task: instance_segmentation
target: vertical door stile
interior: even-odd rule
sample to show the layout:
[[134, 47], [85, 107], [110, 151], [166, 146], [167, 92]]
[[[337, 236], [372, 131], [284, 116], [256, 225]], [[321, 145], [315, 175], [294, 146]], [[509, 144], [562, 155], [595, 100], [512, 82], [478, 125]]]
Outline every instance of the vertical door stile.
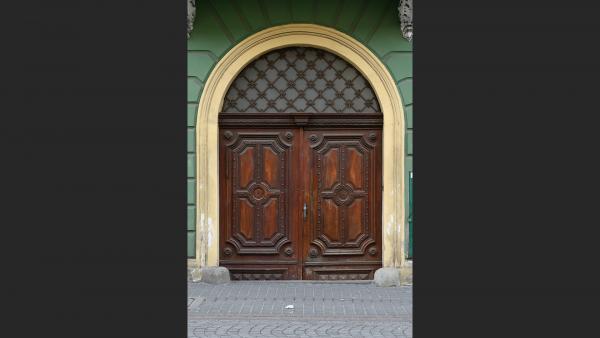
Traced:
[[[300, 212], [298, 216], [299, 221], [297, 224], [299, 225], [297, 230], [299, 243], [298, 246], [298, 264], [297, 268], [299, 279], [304, 279], [303, 273], [304, 253], [303, 241], [304, 235], [305, 221], [302, 212], [302, 206], [304, 205], [306, 193], [306, 188], [304, 180], [298, 179], [296, 181], [298, 185], [297, 188], [298, 204]], [[302, 173], [306, 170], [303, 142], [304, 137], [303, 128], [297, 128], [297, 137], [296, 141], [297, 145], [296, 149], [298, 156], [298, 162], [297, 171], [299, 176], [302, 177]]]

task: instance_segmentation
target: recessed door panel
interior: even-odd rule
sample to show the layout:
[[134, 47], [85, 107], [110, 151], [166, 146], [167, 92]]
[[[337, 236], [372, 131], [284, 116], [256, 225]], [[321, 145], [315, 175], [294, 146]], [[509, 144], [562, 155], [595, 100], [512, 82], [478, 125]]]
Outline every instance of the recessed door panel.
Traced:
[[372, 278], [374, 270], [381, 267], [381, 143], [381, 130], [304, 130], [303, 156], [304, 166], [308, 169], [308, 177], [304, 178], [307, 189], [305, 197], [310, 206], [311, 214], [304, 226], [303, 248], [304, 266], [303, 275], [305, 279], [367, 279]]
[[293, 180], [301, 173], [296, 169], [299, 162], [299, 144], [301, 140], [297, 138], [298, 129], [269, 130], [232, 128], [220, 130], [220, 177], [221, 203], [220, 264], [238, 272], [231, 275], [235, 278], [247, 279], [254, 275], [258, 279], [299, 279], [300, 262], [298, 258], [299, 233], [300, 229], [298, 225], [297, 186]]

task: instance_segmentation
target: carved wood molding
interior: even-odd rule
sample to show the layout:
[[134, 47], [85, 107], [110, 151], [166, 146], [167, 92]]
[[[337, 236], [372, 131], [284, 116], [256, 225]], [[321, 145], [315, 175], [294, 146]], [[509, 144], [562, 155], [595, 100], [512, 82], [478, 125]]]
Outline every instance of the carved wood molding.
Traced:
[[[323, 256], [350, 255], [364, 255], [368, 247], [376, 242], [374, 238], [374, 228], [370, 223], [368, 208], [371, 188], [369, 184], [369, 162], [370, 152], [375, 145], [368, 142], [374, 136], [375, 140], [377, 135], [365, 135], [364, 131], [353, 134], [345, 133], [329, 133], [319, 136], [315, 134], [309, 135], [310, 146], [315, 152], [317, 187], [316, 223], [314, 229], [314, 240], [310, 243], [319, 249], [309, 253], [309, 257], [316, 258], [319, 252]], [[323, 200], [330, 200], [341, 208], [341, 237], [336, 240], [331, 239], [323, 230], [322, 204]], [[361, 222], [363, 226], [361, 234], [353, 240], [347, 239], [345, 233], [347, 208], [357, 198], [364, 199], [363, 212]], [[330, 149], [339, 149], [340, 157], [340, 175], [337, 181], [331, 186], [323, 186], [323, 157]], [[362, 174], [362, 183], [360, 187], [356, 187], [345, 178], [346, 166], [346, 158], [348, 149], [352, 149], [362, 154], [361, 166], [365, 170]]]
[[[234, 198], [231, 212], [233, 233], [227, 235], [226, 242], [236, 249], [228, 252], [222, 251], [227, 256], [245, 254], [280, 254], [282, 247], [289, 243], [288, 195], [289, 183], [289, 168], [284, 159], [290, 156], [290, 150], [291, 144], [286, 141], [293, 139], [293, 133], [289, 132], [271, 131], [254, 132], [250, 131], [236, 132], [225, 130], [222, 136], [229, 142], [224, 145], [231, 153], [231, 171], [228, 167], [227, 171], [232, 173], [232, 189], [231, 193]], [[278, 202], [277, 231], [267, 239], [262, 232], [264, 217], [264, 206], [271, 202], [274, 197]], [[272, 153], [279, 157], [277, 165], [279, 169], [276, 183], [263, 177], [264, 165], [262, 158], [263, 149], [270, 149]], [[240, 216], [241, 200], [254, 209], [254, 223], [258, 225], [254, 228], [252, 233], [242, 233]], [[246, 149], [256, 149], [251, 156], [256, 165], [252, 168], [253, 176], [250, 180], [242, 183], [240, 175], [242, 155]], [[286, 256], [291, 256], [294, 252], [285, 251]]]
[[232, 280], [281, 280], [285, 279], [286, 269], [272, 268], [229, 268], [230, 274]]
[[271, 116], [264, 114], [254, 114], [244, 113], [240, 114], [222, 113], [219, 116], [219, 125], [223, 127], [245, 126], [248, 127], [286, 127], [305, 126], [313, 128], [327, 128], [333, 125], [347, 127], [379, 127], [383, 126], [383, 115], [370, 114], [360, 115], [355, 113], [351, 114], [279, 114]]

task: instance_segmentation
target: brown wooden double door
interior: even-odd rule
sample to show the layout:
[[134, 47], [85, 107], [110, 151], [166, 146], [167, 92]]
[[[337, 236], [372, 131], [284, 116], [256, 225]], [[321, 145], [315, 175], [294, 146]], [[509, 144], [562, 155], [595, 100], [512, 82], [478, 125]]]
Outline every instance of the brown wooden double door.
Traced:
[[331, 280], [372, 279], [374, 271], [381, 266], [381, 128], [355, 129], [264, 128], [220, 127], [220, 142], [220, 265], [229, 268], [233, 280], [315, 279]]

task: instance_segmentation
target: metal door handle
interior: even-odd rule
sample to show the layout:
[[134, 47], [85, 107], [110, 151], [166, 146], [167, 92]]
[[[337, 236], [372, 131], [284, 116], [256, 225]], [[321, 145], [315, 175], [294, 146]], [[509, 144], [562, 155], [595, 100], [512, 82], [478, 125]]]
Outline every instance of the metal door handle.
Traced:
[[307, 207], [306, 202], [304, 202], [303, 209], [303, 220], [306, 220], [307, 214]]

